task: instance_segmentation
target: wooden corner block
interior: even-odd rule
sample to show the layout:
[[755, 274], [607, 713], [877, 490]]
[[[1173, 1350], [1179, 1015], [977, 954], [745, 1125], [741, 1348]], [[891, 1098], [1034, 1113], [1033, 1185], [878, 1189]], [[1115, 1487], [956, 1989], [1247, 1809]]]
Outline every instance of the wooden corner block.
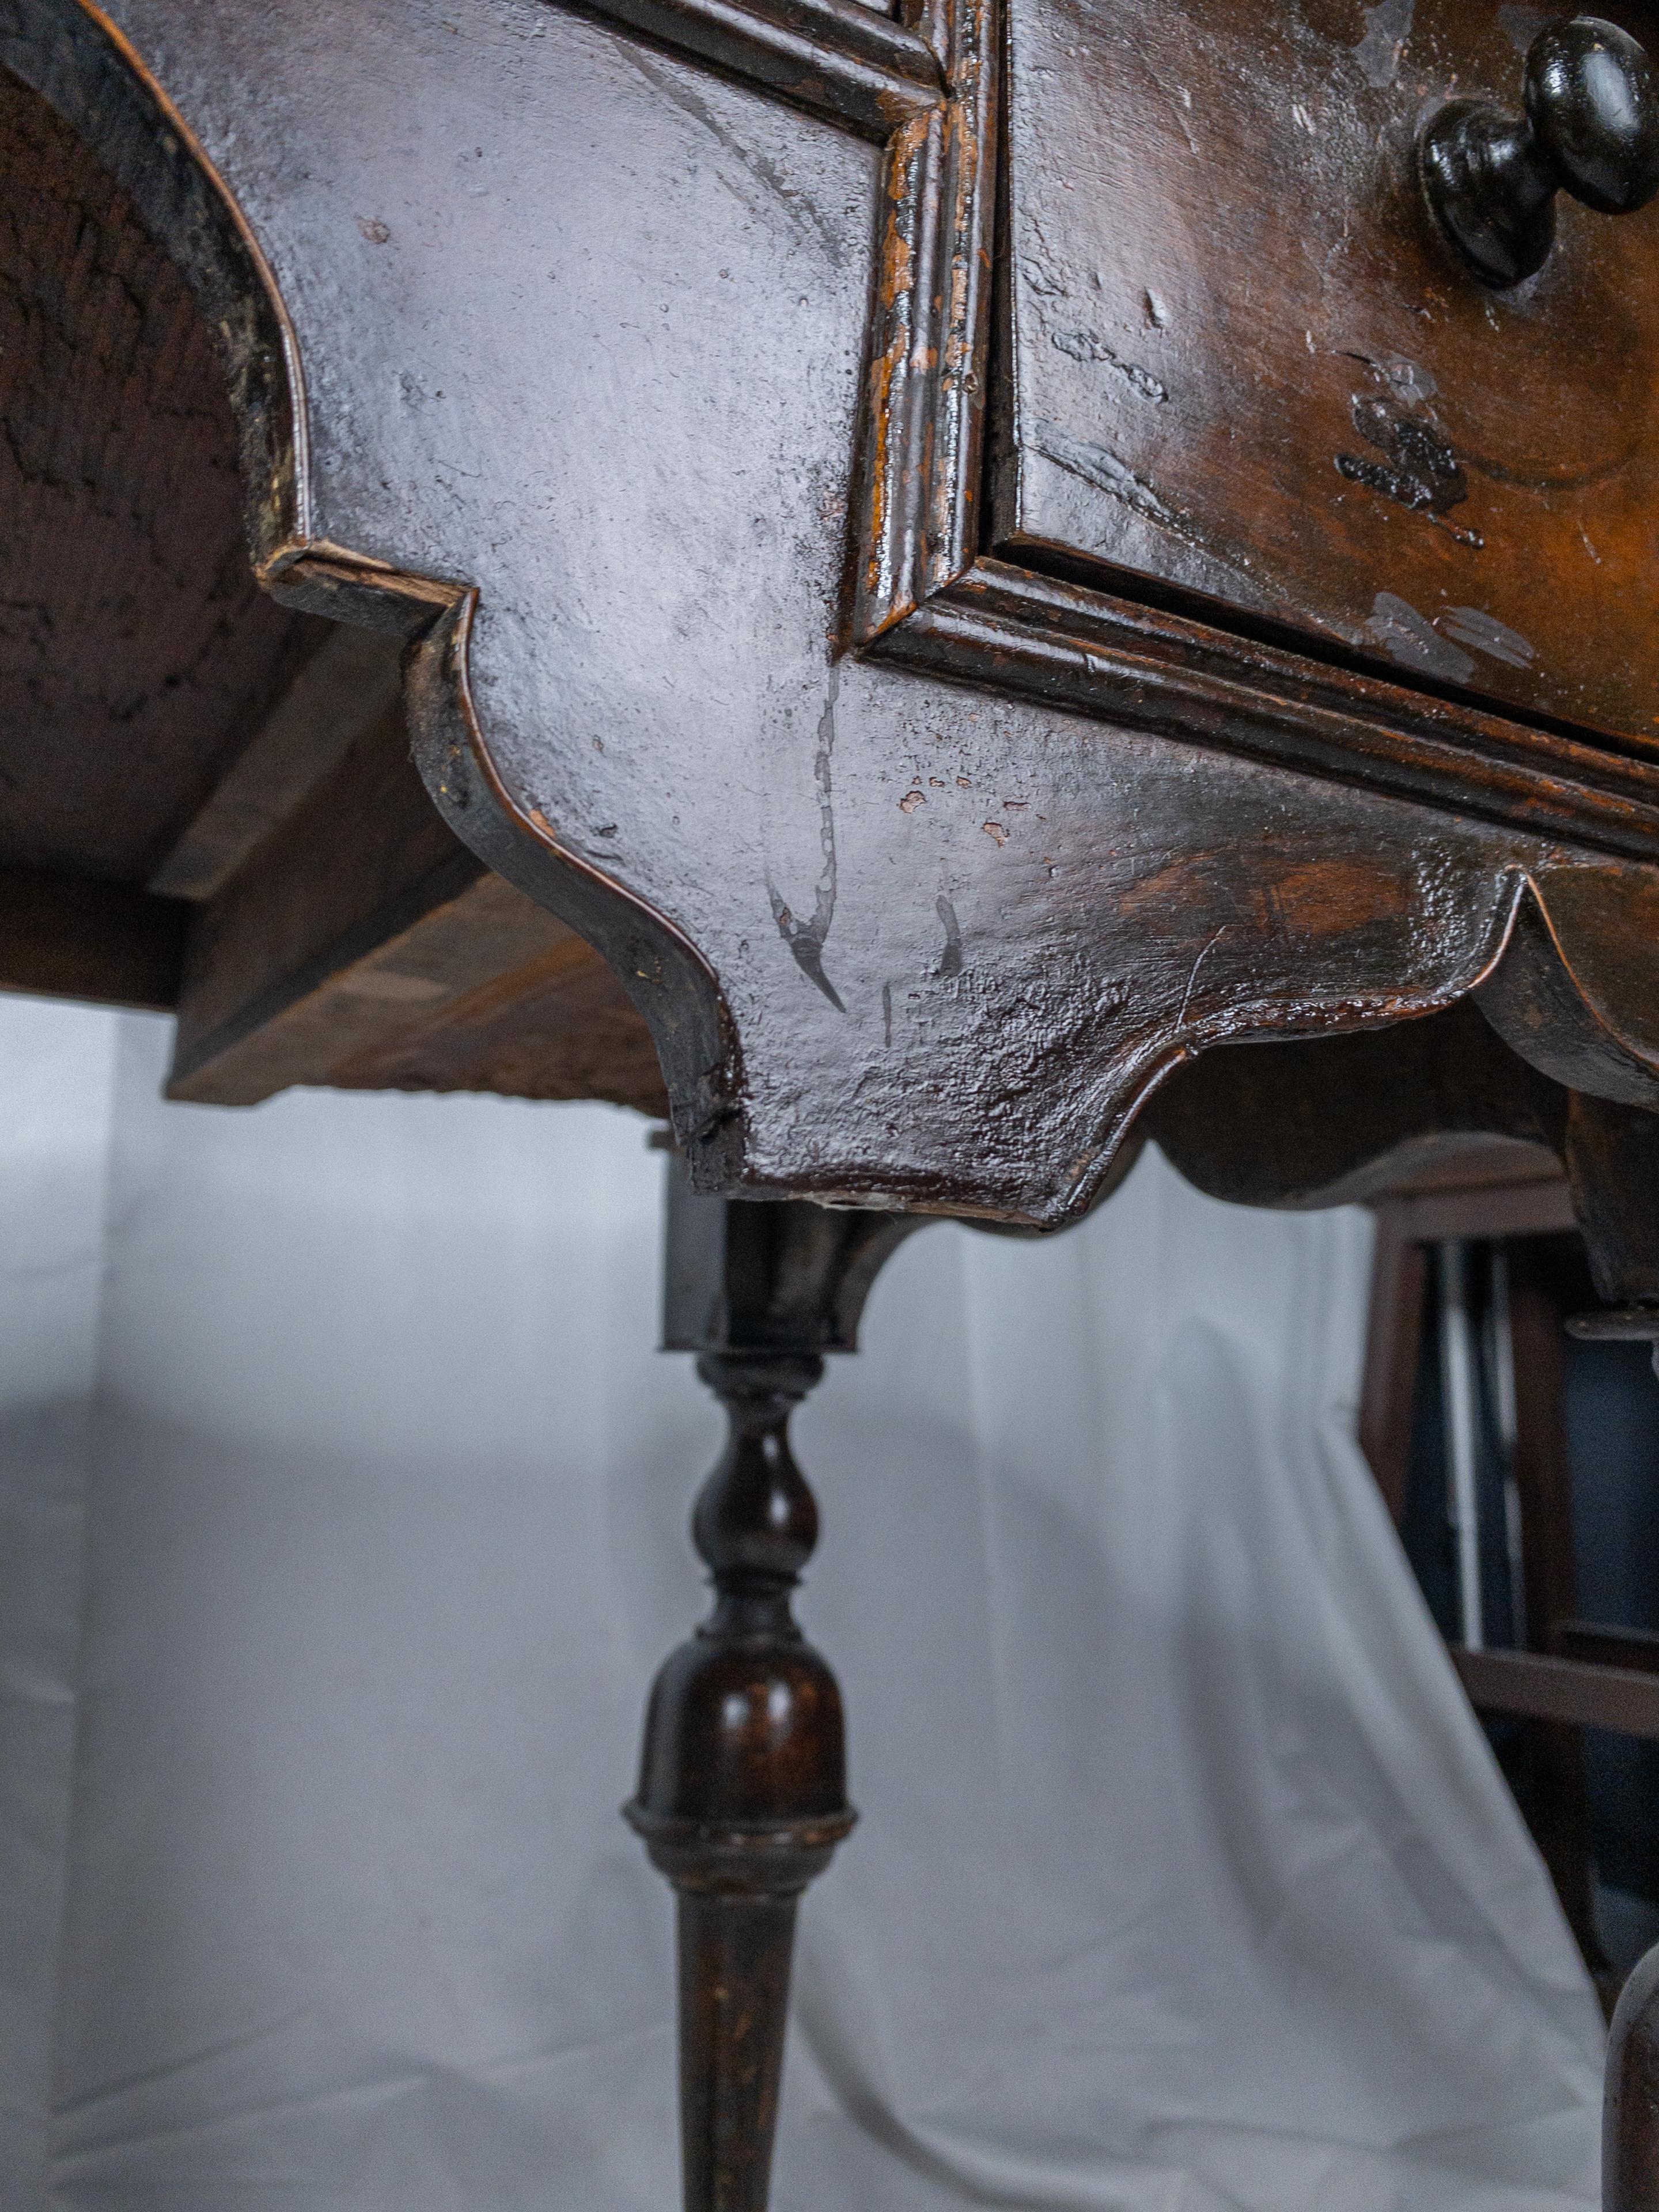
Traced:
[[375, 632], [336, 625], [220, 779], [209, 799], [149, 880], [151, 891], [203, 902], [222, 890], [260, 844], [271, 836], [336, 766], [356, 739], [395, 709], [400, 693], [401, 641]]
[[494, 1091], [537, 1097], [602, 1097], [661, 1114], [666, 1106], [648, 1033], [608, 968], [578, 935], [492, 872], [442, 823], [411, 763], [401, 708], [394, 704], [356, 736], [284, 823], [261, 841], [215, 896], [197, 908], [185, 945], [171, 1097], [200, 1103], [250, 1105], [291, 1085]]

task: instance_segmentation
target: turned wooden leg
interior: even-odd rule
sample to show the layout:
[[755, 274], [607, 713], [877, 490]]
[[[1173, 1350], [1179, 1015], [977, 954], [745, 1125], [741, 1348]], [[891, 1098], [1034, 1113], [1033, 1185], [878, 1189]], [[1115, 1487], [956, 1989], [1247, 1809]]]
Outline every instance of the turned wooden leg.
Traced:
[[1604, 2212], [1659, 2212], [1659, 1946], [1635, 1967], [1623, 1990], [1612, 2022], [1607, 2057], [1603, 2142]]
[[682, 2135], [686, 2212], [765, 2212], [782, 2060], [796, 1901], [854, 1822], [846, 1799], [842, 1704], [834, 1677], [793, 1621], [790, 1595], [817, 1538], [817, 1507], [788, 1447], [788, 1415], [823, 1371], [817, 1357], [711, 1354], [699, 1360], [699, 1371], [728, 1409], [730, 1442], [696, 1502], [692, 1531], [717, 1593], [709, 1619], [663, 1666], [649, 1700], [638, 1794], [625, 1813], [678, 1893]]
[[791, 1595], [817, 1538], [817, 1510], [788, 1445], [789, 1414], [822, 1377], [824, 1353], [854, 1352], [861, 1308], [882, 1263], [919, 1222], [889, 1212], [826, 1209], [802, 1201], [728, 1201], [696, 1195], [676, 1158], [668, 1177], [664, 1348], [697, 1352], [699, 1372], [728, 1413], [728, 1445], [696, 1501], [692, 1534], [715, 1588], [711, 1615], [660, 1669], [648, 1705], [638, 1794], [625, 1814], [678, 1893], [681, 2106], [685, 2212], [765, 2212], [781, 2069], [793, 1928], [798, 1899], [850, 1829], [840, 1692], [826, 1662], [806, 1644], [792, 1614]]

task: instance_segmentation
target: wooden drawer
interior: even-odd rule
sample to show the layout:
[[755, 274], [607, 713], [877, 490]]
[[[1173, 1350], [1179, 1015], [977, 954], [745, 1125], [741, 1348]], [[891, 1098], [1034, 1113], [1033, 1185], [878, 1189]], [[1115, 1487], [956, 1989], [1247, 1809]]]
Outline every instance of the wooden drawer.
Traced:
[[[1558, 244], [1541, 273], [1510, 291], [1491, 290], [1467, 270], [1432, 223], [1417, 180], [1413, 149], [1421, 122], [1449, 95], [1490, 97], [1519, 108], [1524, 49], [1548, 13], [1480, 0], [1011, 0], [1004, 308], [992, 476], [993, 538], [1016, 559], [1361, 653], [1413, 678], [1650, 744], [1659, 735], [1659, 205], [1615, 221], [1561, 196]], [[1608, 5], [1607, 13], [1659, 52], [1659, 9]]]

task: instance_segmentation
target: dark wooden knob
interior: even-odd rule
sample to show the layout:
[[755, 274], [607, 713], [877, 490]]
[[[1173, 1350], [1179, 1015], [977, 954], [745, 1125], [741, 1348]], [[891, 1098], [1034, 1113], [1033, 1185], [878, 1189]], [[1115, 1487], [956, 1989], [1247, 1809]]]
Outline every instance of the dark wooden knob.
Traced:
[[1512, 287], [1542, 267], [1555, 241], [1555, 193], [1563, 189], [1600, 213], [1628, 214], [1647, 204], [1659, 191], [1659, 79], [1644, 49], [1624, 30], [1598, 17], [1582, 16], [1551, 23], [1533, 40], [1525, 61], [1524, 113], [1516, 114], [1488, 102], [1452, 101], [1431, 117], [1419, 143], [1419, 168], [1430, 206], [1439, 224], [1477, 275], [1493, 288]]

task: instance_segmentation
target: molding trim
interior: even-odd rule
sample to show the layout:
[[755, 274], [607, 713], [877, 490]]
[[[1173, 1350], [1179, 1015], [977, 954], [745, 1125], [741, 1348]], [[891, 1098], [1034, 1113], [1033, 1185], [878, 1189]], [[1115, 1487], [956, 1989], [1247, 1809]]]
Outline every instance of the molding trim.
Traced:
[[1000, 0], [940, 0], [947, 95], [943, 112], [899, 128], [890, 148], [865, 431], [859, 581], [850, 636], [854, 647], [920, 671], [1138, 728], [1157, 730], [1546, 836], [1560, 836], [1629, 858], [1659, 860], [1659, 762], [1615, 744], [1493, 713], [1419, 687], [1082, 584], [1067, 583], [988, 556], [981, 525], [999, 133]]
[[939, 112], [945, 100], [943, 74], [934, 47], [921, 33], [855, 0], [587, 0], [588, 10], [673, 52], [771, 92], [808, 111], [884, 142], [897, 128]]
[[1565, 838], [1638, 860], [1659, 860], [1659, 763], [1436, 697], [1082, 586], [1065, 584], [992, 559], [978, 559], [870, 641], [866, 649], [885, 660], [1135, 728], [1157, 731], [1553, 838]]

